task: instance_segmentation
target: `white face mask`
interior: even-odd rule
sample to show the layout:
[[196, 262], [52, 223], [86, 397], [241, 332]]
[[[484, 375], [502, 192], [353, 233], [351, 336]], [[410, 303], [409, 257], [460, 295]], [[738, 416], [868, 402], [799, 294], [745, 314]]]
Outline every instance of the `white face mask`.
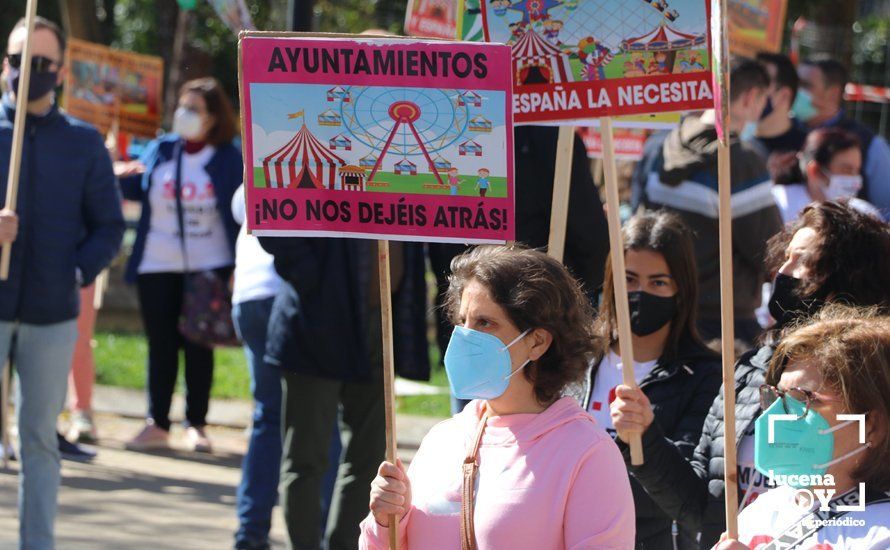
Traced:
[[855, 197], [863, 186], [863, 180], [861, 175], [853, 175], [827, 174], [829, 178], [829, 182], [827, 187], [823, 187], [823, 191], [827, 200], [837, 200]]
[[178, 134], [187, 140], [196, 141], [203, 137], [203, 121], [201, 116], [194, 111], [181, 106], [176, 109], [174, 114], [172, 131]]

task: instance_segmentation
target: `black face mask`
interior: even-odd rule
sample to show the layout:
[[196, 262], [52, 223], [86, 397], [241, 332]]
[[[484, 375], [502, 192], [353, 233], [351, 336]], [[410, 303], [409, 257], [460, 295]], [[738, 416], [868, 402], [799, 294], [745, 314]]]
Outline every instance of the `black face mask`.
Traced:
[[769, 312], [776, 321], [779, 328], [783, 327], [799, 318], [810, 316], [818, 311], [825, 301], [815, 298], [805, 299], [799, 296], [799, 291], [802, 281], [790, 276], [778, 273], [774, 282], [773, 289], [768, 305]]
[[[57, 72], [44, 72], [32, 70], [30, 77], [28, 93], [28, 101], [33, 101], [41, 98], [47, 94], [55, 88], [58, 74]], [[8, 70], [7, 84], [12, 93], [18, 93], [20, 74], [20, 69], [9, 67]]]
[[641, 291], [628, 292], [632, 332], [638, 336], [647, 336], [659, 330], [673, 319], [677, 306], [676, 295], [669, 297], [662, 297]]

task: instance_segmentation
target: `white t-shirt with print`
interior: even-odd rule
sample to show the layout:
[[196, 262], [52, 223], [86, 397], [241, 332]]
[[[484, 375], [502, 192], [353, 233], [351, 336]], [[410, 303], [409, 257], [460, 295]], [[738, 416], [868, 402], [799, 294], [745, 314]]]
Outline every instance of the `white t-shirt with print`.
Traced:
[[738, 492], [740, 499], [740, 509], [744, 509], [757, 499], [760, 495], [775, 487], [770, 481], [768, 477], [756, 470], [754, 462], [754, 439], [753, 435], [754, 425], [753, 422], [741, 439], [737, 452]]
[[[615, 388], [623, 382], [621, 358], [611, 350], [603, 359], [597, 371], [594, 381], [588, 410], [598, 424], [614, 437], [616, 433], [613, 426], [610, 414], [610, 404], [615, 398]], [[640, 363], [635, 362], [634, 367], [635, 380], [639, 384], [655, 367], [658, 359]]]
[[[233, 261], [223, 223], [218, 208], [213, 184], [204, 168], [213, 156], [215, 149], [208, 145], [193, 154], [183, 153], [181, 170], [182, 186], [183, 223], [185, 228], [188, 271], [201, 271], [232, 265]], [[151, 208], [151, 219], [142, 260], [138, 268], [138, 273], [183, 272], [186, 266], [183, 258], [175, 196], [176, 161], [173, 159], [157, 166], [151, 176], [152, 180], [148, 198]]]
[[[849, 512], [837, 518], [839, 525], [827, 525], [808, 536], [803, 543], [794, 548], [801, 550], [890, 550], [890, 503], [880, 503], [867, 506], [864, 512]], [[739, 541], [754, 550], [764, 546], [809, 515], [812, 510], [805, 510], [798, 505], [795, 499], [798, 490], [788, 486], [780, 486], [765, 492], [739, 515]], [[819, 504], [817, 499], [812, 509], [818, 508]]]

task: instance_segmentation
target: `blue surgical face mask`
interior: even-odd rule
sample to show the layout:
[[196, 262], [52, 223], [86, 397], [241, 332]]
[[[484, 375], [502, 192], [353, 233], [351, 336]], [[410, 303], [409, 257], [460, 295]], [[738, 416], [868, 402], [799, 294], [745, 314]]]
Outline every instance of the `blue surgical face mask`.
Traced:
[[739, 136], [742, 141], [750, 141], [756, 137], [757, 129], [757, 122], [747, 122], [744, 127], [742, 131]]
[[811, 93], [807, 89], [800, 88], [797, 93], [795, 100], [791, 108], [791, 111], [797, 119], [803, 122], [807, 122], [811, 120], [817, 115], [817, 111], [813, 104]]
[[496, 336], [460, 326], [455, 326], [444, 359], [445, 366], [452, 394], [459, 399], [494, 399], [503, 395], [509, 384], [509, 379], [528, 364], [529, 359], [513, 372], [509, 348], [528, 334], [530, 330], [525, 331], [512, 341], [506, 345]]
[[[806, 409], [805, 404], [786, 395], [784, 399], [787, 404], [787, 413], [781, 399], [777, 399], [755, 422], [755, 454], [754, 459], [756, 469], [764, 475], [797, 476], [796, 478], [785, 477], [792, 486], [799, 487], [804, 485], [790, 483], [801, 476], [823, 476], [829, 467], [865, 450], [869, 447], [868, 443], [836, 459], [832, 459], [834, 451], [834, 432], [856, 422], [855, 420], [844, 421], [832, 427], [822, 415], [810, 408], [804, 417], [798, 419]], [[769, 437], [769, 417], [783, 414], [787, 419], [775, 419], [773, 427], [773, 441]]]

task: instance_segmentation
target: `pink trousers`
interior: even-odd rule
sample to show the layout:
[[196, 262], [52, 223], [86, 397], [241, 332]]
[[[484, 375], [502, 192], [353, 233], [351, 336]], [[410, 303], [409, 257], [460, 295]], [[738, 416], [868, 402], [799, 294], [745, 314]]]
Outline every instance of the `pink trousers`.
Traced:
[[88, 413], [92, 411], [92, 395], [95, 378], [95, 367], [91, 341], [93, 337], [97, 311], [94, 307], [94, 298], [95, 284], [81, 289], [80, 294], [80, 314], [77, 320], [78, 337], [75, 346], [69, 380], [69, 407], [72, 412], [84, 412]]

